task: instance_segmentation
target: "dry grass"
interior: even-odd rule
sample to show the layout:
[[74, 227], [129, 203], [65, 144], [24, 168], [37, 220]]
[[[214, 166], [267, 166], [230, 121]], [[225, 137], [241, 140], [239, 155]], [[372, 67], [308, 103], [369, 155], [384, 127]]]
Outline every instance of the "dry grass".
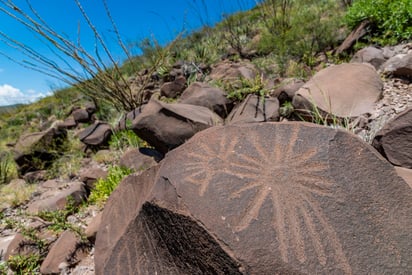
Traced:
[[22, 204], [30, 199], [31, 194], [35, 191], [36, 187], [35, 185], [28, 184], [23, 180], [12, 180], [9, 184], [0, 186], [0, 211], [7, 208], [11, 207], [15, 207]]

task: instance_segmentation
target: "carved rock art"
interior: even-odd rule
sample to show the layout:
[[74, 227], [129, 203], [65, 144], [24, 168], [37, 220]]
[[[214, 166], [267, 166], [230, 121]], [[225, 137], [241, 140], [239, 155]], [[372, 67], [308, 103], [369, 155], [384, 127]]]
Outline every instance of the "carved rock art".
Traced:
[[[319, 274], [402, 273], [412, 269], [412, 189], [396, 174], [395, 170], [368, 145], [349, 133], [305, 123], [258, 123], [211, 128], [200, 133], [180, 147], [170, 152], [151, 175], [143, 180], [135, 178], [136, 184], [122, 183], [107, 205], [96, 243], [96, 274], [116, 274], [115, 269], [125, 265], [138, 274], [153, 274], [157, 272], [177, 272], [181, 274], [208, 273], [272, 274], [297, 273]], [[126, 204], [136, 211], [120, 217]], [[118, 221], [123, 229], [113, 230]], [[139, 194], [132, 204], [126, 202]]]

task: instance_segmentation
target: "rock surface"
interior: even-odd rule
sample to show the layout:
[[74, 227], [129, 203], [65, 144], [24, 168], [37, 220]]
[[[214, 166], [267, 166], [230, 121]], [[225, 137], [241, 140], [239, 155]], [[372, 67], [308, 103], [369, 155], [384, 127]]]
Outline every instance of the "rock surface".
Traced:
[[386, 60], [383, 53], [383, 50], [372, 46], [370, 46], [360, 50], [352, 57], [351, 62], [364, 63], [368, 63], [374, 66], [377, 71], [380, 67]]
[[151, 100], [145, 107], [140, 115], [134, 120], [131, 128], [138, 136], [145, 140], [157, 150], [161, 153], [165, 154], [170, 150], [182, 144], [196, 133], [209, 127], [223, 123], [221, 118], [206, 107], [178, 103], [174, 104], [169, 104], [154, 100]]
[[409, 169], [401, 167], [395, 167], [395, 169], [398, 175], [403, 178], [404, 181], [409, 184], [409, 185], [412, 189], [412, 169]]
[[121, 157], [119, 161], [119, 165], [122, 166], [129, 168], [136, 172], [143, 171], [151, 167], [152, 166], [156, 165], [156, 161], [155, 161], [154, 157], [147, 155], [142, 153], [139, 148], [130, 148], [126, 150], [126, 151]]
[[408, 273], [412, 268], [411, 246], [412, 242], [412, 190], [396, 173], [392, 166], [366, 144], [348, 132], [302, 123], [256, 123], [212, 128], [198, 134], [186, 143], [168, 154], [159, 166], [155, 166], [140, 175], [132, 175], [122, 182], [106, 204], [96, 242], [95, 262], [96, 274], [197, 274], [206, 272], [228, 274], [295, 274], [299, 273], [320, 274], [361, 274]]
[[77, 236], [73, 232], [69, 231], [64, 231], [58, 239], [52, 246], [48, 254], [42, 264], [39, 271], [43, 274], [59, 274], [61, 270], [61, 264], [67, 264], [67, 259], [71, 259], [76, 250], [76, 245], [79, 240]]
[[94, 148], [107, 146], [110, 138], [112, 134], [112, 127], [107, 123], [99, 121], [96, 121], [96, 122], [85, 129], [81, 132], [79, 134], [79, 138], [82, 142], [88, 146], [94, 147]]
[[56, 153], [60, 150], [67, 137], [67, 130], [52, 127], [45, 131], [27, 134], [20, 137], [14, 148], [15, 156], [15, 160], [22, 174], [33, 171], [41, 170], [48, 167], [53, 161], [57, 157]]
[[242, 62], [236, 63], [223, 61], [215, 65], [212, 69], [208, 77], [212, 80], [217, 80], [235, 85], [243, 78], [244, 79], [253, 80], [259, 73], [255, 65], [249, 62]]
[[372, 143], [373, 146], [394, 165], [401, 166], [407, 168], [412, 168], [412, 107], [400, 114], [392, 120], [385, 125], [376, 135]]
[[223, 118], [225, 118], [231, 110], [233, 106], [231, 102], [227, 97], [226, 93], [222, 90], [211, 86], [205, 83], [195, 82], [188, 87], [183, 93], [179, 100], [180, 103], [207, 107]]
[[338, 117], [356, 117], [366, 113], [372, 113], [374, 105], [381, 97], [383, 85], [379, 76], [371, 65], [356, 63], [343, 64], [331, 66], [318, 72], [301, 88], [297, 91], [292, 103], [296, 110], [313, 110], [315, 108], [322, 112], [334, 115]]
[[68, 186], [62, 186], [62, 190], [56, 189], [52, 189], [47, 192], [43, 193], [40, 197], [28, 204], [27, 209], [28, 213], [36, 214], [40, 211], [51, 211], [60, 210], [64, 209], [70, 200], [75, 207], [87, 199], [87, 194], [86, 189], [83, 183], [79, 182], [73, 182]]
[[391, 58], [382, 65], [382, 69], [385, 74], [387, 74], [400, 77], [404, 77], [408, 78], [412, 81], [412, 53], [408, 54], [400, 54], [395, 56]]
[[167, 82], [162, 85], [160, 89], [161, 93], [161, 95], [166, 97], [169, 98], [175, 98], [183, 92], [185, 88], [186, 82], [186, 80], [184, 76], [180, 76], [175, 79], [175, 80], [171, 82]]
[[244, 101], [237, 105], [228, 116], [226, 120], [226, 125], [237, 123], [265, 122], [270, 121], [279, 121], [279, 99], [272, 97], [263, 97], [251, 94], [246, 97]]

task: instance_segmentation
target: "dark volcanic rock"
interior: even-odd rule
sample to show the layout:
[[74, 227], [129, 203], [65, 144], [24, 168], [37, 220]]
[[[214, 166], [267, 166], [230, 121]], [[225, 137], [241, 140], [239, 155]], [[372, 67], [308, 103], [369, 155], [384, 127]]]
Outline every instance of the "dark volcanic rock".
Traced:
[[79, 134], [79, 138], [82, 142], [88, 146], [90, 146], [96, 148], [100, 147], [104, 147], [108, 145], [108, 142], [112, 134], [112, 127], [107, 123], [98, 121], [86, 128], [81, 132]]
[[27, 134], [20, 137], [14, 148], [14, 158], [19, 167], [21, 173], [24, 174], [33, 171], [42, 170], [50, 166], [59, 155], [59, 154], [63, 149], [63, 145], [67, 138], [67, 132], [65, 129], [52, 127], [45, 131]]
[[138, 107], [124, 115], [120, 120], [117, 125], [116, 130], [125, 130], [129, 129], [130, 125], [131, 125], [133, 120], [141, 113], [144, 107], [144, 105]]
[[161, 153], [165, 154], [170, 150], [182, 144], [196, 133], [209, 127], [223, 123], [221, 118], [206, 107], [184, 104], [168, 104], [155, 100], [151, 100], [145, 107], [140, 115], [133, 121], [132, 130], [140, 137], [145, 140], [157, 150]]
[[199, 133], [182, 146], [168, 153], [160, 165], [151, 168], [142, 174], [129, 176], [118, 187], [106, 204], [96, 242], [95, 258], [96, 274], [308, 274], [408, 274], [412, 268], [412, 189], [396, 173], [394, 168], [365, 143], [353, 135], [339, 130], [301, 123], [254, 123], [211, 128]]
[[288, 78], [283, 80], [277, 85], [278, 87], [274, 89], [271, 93], [271, 96], [278, 98], [278, 99], [281, 105], [282, 104], [287, 101], [292, 101], [293, 98], [295, 94], [305, 83], [303, 80], [294, 78]]
[[240, 84], [240, 79], [253, 80], [259, 73], [259, 72], [255, 65], [249, 62], [242, 62], [236, 63], [234, 62], [224, 61], [214, 65], [208, 77], [212, 80], [218, 80], [226, 83], [230, 83], [234, 87]]
[[412, 80], [412, 53], [408, 54], [399, 54], [391, 58], [386, 62], [382, 65], [383, 71], [386, 74], [400, 77], [404, 77], [408, 78]]
[[184, 76], [180, 76], [175, 79], [175, 80], [171, 82], [167, 82], [162, 85], [160, 89], [161, 93], [161, 95], [166, 97], [169, 98], [175, 98], [183, 92], [185, 88], [186, 82], [186, 80]]
[[63, 264], [67, 265], [67, 261], [71, 259], [71, 255], [72, 256], [76, 250], [76, 245], [79, 241], [77, 236], [73, 232], [69, 231], [64, 231], [61, 235], [56, 242], [52, 245], [50, 250], [42, 264], [40, 268], [41, 274], [60, 274], [60, 270], [59, 265]]
[[65, 209], [70, 200], [74, 206], [80, 205], [82, 202], [86, 201], [87, 193], [84, 184], [80, 182], [72, 182], [66, 189], [60, 188], [58, 189], [54, 188], [42, 194], [39, 198], [32, 202], [27, 205], [27, 212], [35, 214], [41, 211], [52, 211]]
[[385, 125], [375, 136], [372, 144], [376, 149], [394, 165], [401, 166], [407, 168], [412, 168], [412, 107], [400, 114], [392, 120]]
[[119, 165], [122, 166], [129, 168], [135, 171], [136, 172], [143, 171], [151, 167], [152, 166], [156, 165], [156, 162], [154, 157], [147, 155], [142, 153], [139, 148], [129, 148], [121, 157], [119, 161]]
[[[207, 273], [216, 274], [241, 274], [238, 270], [239, 264], [228, 256], [215, 240], [209, 236], [205, 230], [189, 217], [168, 210], [147, 202], [148, 197], [154, 186], [154, 179], [159, 166], [155, 166], [139, 175], [135, 174], [128, 177], [121, 183], [123, 188], [117, 189], [109, 199], [110, 206], [105, 208], [102, 219], [102, 223], [97, 235], [95, 255], [95, 266], [96, 274], [203, 274]], [[172, 186], [167, 184], [161, 187], [166, 193], [170, 192], [171, 198], [175, 198], [175, 193]], [[123, 262], [124, 256], [128, 257], [131, 261]], [[132, 209], [138, 209], [138, 213], [129, 210]]]
[[226, 93], [222, 90], [218, 88], [212, 87], [205, 83], [195, 82], [188, 87], [183, 93], [179, 100], [180, 103], [207, 107], [216, 113], [223, 118], [225, 118], [231, 110], [233, 106], [232, 102], [228, 99]]
[[76, 123], [86, 123], [90, 122], [91, 116], [91, 115], [86, 109], [82, 109], [78, 108], [80, 109], [75, 109], [72, 113], [73, 118]]
[[236, 106], [228, 116], [226, 120], [226, 124], [241, 123], [261, 122], [272, 121], [279, 121], [279, 102], [277, 98], [271, 97], [263, 97], [252, 94], [246, 97], [246, 99]]

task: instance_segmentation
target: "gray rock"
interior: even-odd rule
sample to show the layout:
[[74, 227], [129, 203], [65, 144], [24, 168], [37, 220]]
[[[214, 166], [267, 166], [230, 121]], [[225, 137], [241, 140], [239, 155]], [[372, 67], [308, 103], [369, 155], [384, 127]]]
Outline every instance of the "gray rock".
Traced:
[[352, 57], [351, 62], [362, 63], [368, 63], [374, 66], [377, 71], [380, 67], [386, 60], [383, 54], [383, 50], [370, 46], [360, 50]]
[[408, 54], [399, 54], [391, 58], [385, 62], [382, 66], [382, 71], [386, 74], [395, 76], [400, 77], [405, 77], [409, 79], [412, 79], [412, 53]]

